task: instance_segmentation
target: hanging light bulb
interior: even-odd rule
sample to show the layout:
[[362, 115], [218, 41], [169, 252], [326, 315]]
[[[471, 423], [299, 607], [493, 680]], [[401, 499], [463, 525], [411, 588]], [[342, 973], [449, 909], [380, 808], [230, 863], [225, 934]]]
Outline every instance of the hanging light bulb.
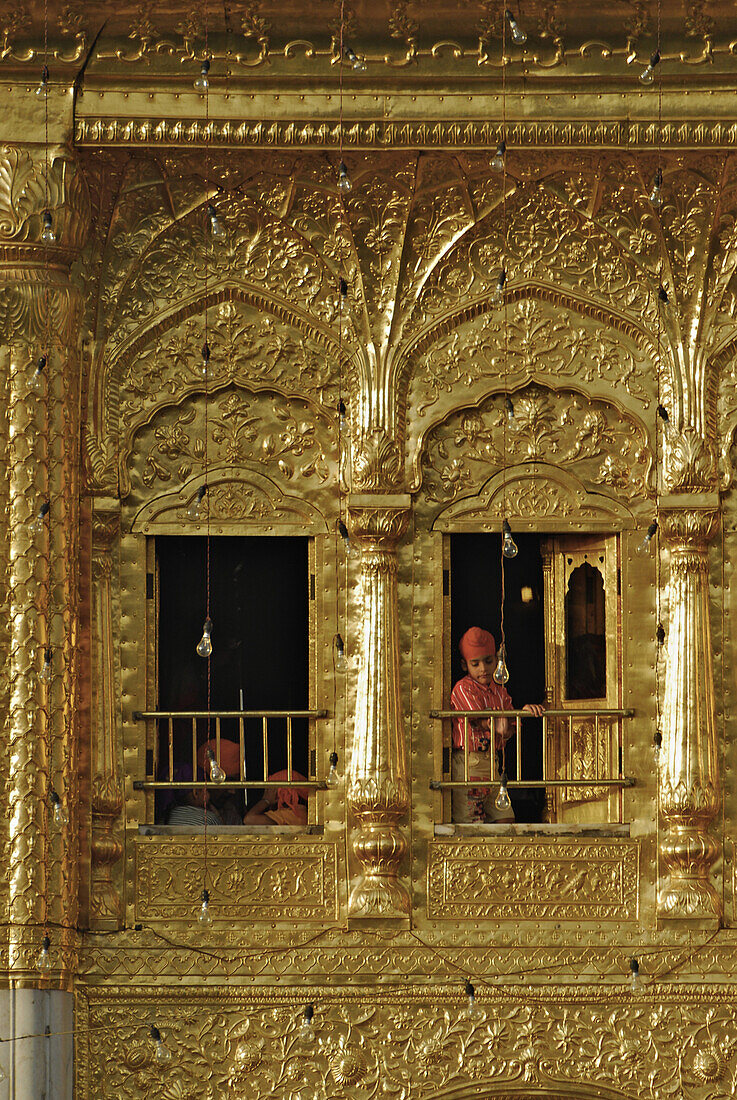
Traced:
[[367, 67], [365, 60], [357, 56], [353, 49], [349, 46], [344, 46], [344, 56], [351, 64], [354, 71], [366, 71]]
[[507, 428], [512, 431], [517, 431], [519, 426], [518, 422], [515, 416], [515, 412], [514, 405], [510, 396], [506, 394], [505, 401], [505, 410], [507, 421]]
[[653, 737], [653, 749], [656, 767], [659, 767], [662, 753], [662, 731], [657, 727]]
[[646, 554], [650, 552], [651, 543], [657, 531], [658, 527], [657, 522], [653, 521], [649, 526], [646, 535], [636, 549], [639, 554]]
[[206, 340], [202, 347], [201, 354], [201, 373], [204, 378], [209, 377], [210, 373], [210, 366], [209, 368], [211, 354], [211, 350]]
[[505, 9], [505, 16], [509, 25], [513, 40], [518, 45], [524, 45], [527, 40], [527, 35], [519, 26], [512, 13], [509, 9]]
[[41, 240], [46, 244], [53, 244], [56, 240], [56, 236], [53, 229], [52, 217], [50, 211], [46, 210], [42, 212], [42, 227]]
[[506, 773], [502, 773], [499, 790], [494, 803], [497, 810], [503, 811], [510, 810], [512, 805], [507, 786], [508, 780]]
[[202, 903], [198, 915], [198, 923], [202, 926], [209, 926], [212, 922], [212, 917], [209, 910], [209, 904], [210, 896], [207, 888], [203, 888], [202, 893]]
[[630, 988], [632, 993], [636, 992], [640, 985], [639, 966], [639, 962], [637, 958], [634, 957], [629, 960], [630, 974]]
[[49, 648], [45, 648], [42, 668], [39, 674], [41, 682], [48, 685], [52, 682], [52, 663], [53, 651]]
[[40, 972], [45, 974], [49, 972], [51, 968], [50, 945], [50, 939], [47, 933], [42, 937], [42, 944], [41, 949], [36, 961], [36, 967]]
[[49, 501], [44, 501], [41, 505], [37, 514], [34, 519], [30, 522], [29, 527], [30, 532], [35, 535], [41, 532], [44, 526], [44, 521], [50, 511], [50, 505]]
[[665, 643], [665, 629], [661, 621], [657, 626], [656, 633], [656, 637], [657, 643], [659, 647], [663, 647]]
[[339, 279], [339, 291], [341, 299], [346, 299], [348, 295], [348, 284], [344, 277]]
[[172, 1058], [172, 1054], [168, 1047], [164, 1044], [160, 1031], [157, 1026], [152, 1024], [150, 1027], [150, 1037], [154, 1045], [154, 1057], [157, 1063], [162, 1066], [168, 1064]]
[[465, 1012], [466, 1017], [477, 1018], [484, 1014], [477, 1005], [475, 998], [475, 991], [474, 987], [470, 981], [466, 979], [465, 986], [465, 992], [467, 999], [467, 1006]]
[[197, 494], [187, 511], [188, 517], [194, 521], [200, 520], [202, 509], [201, 507], [207, 492], [207, 485], [203, 485], [198, 488]]
[[326, 779], [326, 786], [331, 789], [333, 789], [339, 786], [341, 781], [341, 777], [338, 771], [338, 760], [339, 760], [337, 752], [334, 751], [330, 753], [329, 759], [330, 767], [328, 775]]
[[196, 648], [197, 654], [204, 658], [209, 658], [212, 654], [213, 650], [211, 638], [212, 626], [212, 621], [208, 616], [203, 625], [203, 634]]
[[498, 144], [493, 158], [490, 163], [490, 167], [495, 171], [501, 172], [504, 170], [505, 162], [506, 144], [504, 140], [501, 140]]
[[47, 98], [49, 94], [49, 70], [47, 65], [43, 65], [39, 86], [36, 89], [35, 94], [40, 98]]
[[38, 392], [43, 388], [43, 384], [47, 362], [47, 355], [42, 355], [38, 358], [34, 372], [30, 379], [29, 386], [32, 390]]
[[651, 57], [647, 66], [641, 73], [639, 77], [640, 81], [644, 84], [652, 84], [654, 79], [654, 73], [655, 67], [660, 63], [660, 54], [657, 50]]
[[661, 303], [666, 304], [669, 302], [669, 295], [667, 290], [665, 286], [661, 283], [658, 289], [658, 298]]
[[347, 168], [344, 162], [341, 160], [339, 167], [338, 187], [341, 192], [346, 193], [350, 192], [352, 189], [352, 182], [348, 174]]
[[509, 678], [509, 672], [506, 664], [505, 653], [505, 645], [501, 644], [499, 651], [497, 665], [493, 674], [493, 679], [497, 684], [502, 685], [508, 682]]
[[338, 523], [338, 531], [344, 543], [345, 551], [347, 556], [350, 556], [352, 552], [352, 546], [348, 530], [344, 522], [341, 519]]
[[347, 669], [347, 662], [344, 643], [341, 634], [337, 633], [334, 638], [335, 666], [336, 670], [342, 672]]
[[207, 213], [211, 234], [214, 240], [221, 241], [225, 239], [227, 235], [224, 227], [221, 221], [219, 220], [215, 206], [212, 204], [208, 204], [207, 209]]
[[194, 82], [194, 89], [200, 92], [206, 92], [209, 87], [209, 80], [208, 76], [210, 69], [210, 60], [206, 58], [201, 62], [200, 75]]
[[53, 806], [53, 811], [54, 821], [57, 826], [62, 827], [68, 825], [68, 816], [60, 797], [53, 788], [50, 793], [50, 799]]
[[670, 421], [668, 411], [662, 404], [658, 404], [657, 409], [657, 414], [662, 423], [665, 438], [670, 442], [674, 440], [676, 434], [671, 422]]
[[663, 201], [661, 188], [663, 179], [662, 171], [659, 166], [653, 178], [653, 183], [649, 198], [651, 205], [657, 208], [661, 206]]
[[515, 558], [518, 553], [518, 548], [513, 538], [511, 528], [507, 519], [504, 519], [502, 527], [503, 539], [502, 550], [503, 556], [509, 559]]
[[498, 277], [497, 283], [492, 292], [490, 298], [493, 305], [502, 305], [504, 301], [504, 289], [506, 282], [506, 270], [502, 268]]
[[342, 398], [340, 398], [337, 405], [337, 409], [339, 417], [339, 427], [342, 434], [346, 431], [347, 421], [346, 422], [347, 409], [346, 405]]
[[302, 1045], [309, 1046], [315, 1043], [316, 1036], [313, 1024], [314, 1010], [312, 1003], [308, 1003], [303, 1010], [298, 1033], [298, 1040]]
[[208, 748], [205, 755], [209, 766], [210, 781], [217, 783], [223, 783], [227, 779], [227, 775], [224, 769], [219, 765], [212, 749]]

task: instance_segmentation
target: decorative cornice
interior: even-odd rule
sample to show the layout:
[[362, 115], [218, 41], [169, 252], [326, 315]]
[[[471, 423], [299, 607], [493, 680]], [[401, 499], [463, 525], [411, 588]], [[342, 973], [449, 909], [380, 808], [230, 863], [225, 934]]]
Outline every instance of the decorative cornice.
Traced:
[[[101, 147], [115, 146], [257, 148], [285, 149], [336, 148], [341, 147], [341, 126], [337, 120], [318, 122], [311, 120], [236, 121], [199, 118], [130, 118], [101, 116], [77, 118], [74, 141], [78, 146]], [[573, 121], [507, 123], [507, 145], [531, 148], [565, 148], [692, 149], [737, 147], [737, 123], [686, 120], [658, 125], [656, 121]], [[429, 119], [394, 121], [346, 121], [342, 127], [342, 145], [354, 149], [495, 149], [502, 135], [502, 122]]]

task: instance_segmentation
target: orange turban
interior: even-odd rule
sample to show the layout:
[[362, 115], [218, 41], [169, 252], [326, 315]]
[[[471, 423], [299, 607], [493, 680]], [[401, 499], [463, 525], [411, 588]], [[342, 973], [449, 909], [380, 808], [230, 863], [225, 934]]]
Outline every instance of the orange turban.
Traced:
[[495, 640], [489, 632], [477, 627], [472, 627], [460, 638], [459, 648], [463, 658], [467, 660], [488, 656], [494, 657], [496, 652]]
[[[220, 742], [220, 754], [219, 763], [229, 778], [240, 778], [240, 751], [238, 743], [222, 738]], [[209, 776], [209, 770], [205, 768], [207, 750], [211, 749], [217, 760], [217, 743], [215, 739], [211, 739], [199, 747], [197, 757], [199, 767]]]
[[[282, 809], [285, 805], [295, 812], [300, 798], [306, 803], [309, 797], [309, 789], [301, 787], [295, 788], [277, 788], [277, 808]], [[287, 769], [268, 775], [267, 783], [275, 786], [279, 781], [288, 783], [289, 779]], [[292, 775], [292, 782], [298, 782], [307, 778], [293, 768]]]

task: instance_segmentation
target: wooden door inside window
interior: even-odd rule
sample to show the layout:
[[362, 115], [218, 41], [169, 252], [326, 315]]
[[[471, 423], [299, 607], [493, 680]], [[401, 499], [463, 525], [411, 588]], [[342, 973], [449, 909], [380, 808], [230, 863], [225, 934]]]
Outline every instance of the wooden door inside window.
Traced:
[[[620, 707], [620, 613], [618, 589], [617, 537], [612, 535], [556, 536], [546, 540], [542, 546], [545, 599], [546, 696], [551, 710], [606, 710]], [[549, 721], [546, 749], [548, 776], [556, 779], [591, 780], [591, 785], [549, 788], [546, 798], [547, 817], [551, 822], [584, 824], [617, 821], [620, 817], [620, 791], [597, 785], [596, 779], [611, 778], [619, 774], [620, 720], [593, 714]]]

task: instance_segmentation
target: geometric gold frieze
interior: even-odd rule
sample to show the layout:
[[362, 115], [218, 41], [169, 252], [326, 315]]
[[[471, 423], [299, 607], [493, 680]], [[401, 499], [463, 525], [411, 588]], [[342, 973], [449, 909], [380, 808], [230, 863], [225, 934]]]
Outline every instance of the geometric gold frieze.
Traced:
[[137, 922], [184, 920], [191, 922], [199, 908], [203, 886], [206, 881], [210, 896], [209, 908], [213, 919], [234, 922], [241, 920], [289, 921], [331, 921], [337, 919], [336, 868], [336, 848], [334, 844], [312, 840], [227, 838], [208, 836], [206, 857], [203, 835], [189, 838], [136, 837], [136, 874], [135, 913]]
[[639, 917], [639, 843], [628, 840], [472, 840], [460, 841], [436, 840], [428, 845], [428, 916], [433, 919], [565, 920], [632, 921]]
[[[206, 142], [224, 148], [338, 148], [342, 128], [330, 119], [319, 121], [308, 119], [241, 121], [237, 124], [227, 120], [190, 117], [133, 119], [126, 117], [92, 115], [76, 119], [75, 140], [77, 145], [96, 147], [163, 146], [193, 148]], [[418, 147], [447, 149], [494, 148], [502, 133], [498, 120], [456, 121], [407, 119], [397, 122], [382, 120], [354, 121], [345, 131], [345, 144], [354, 149], [413, 149]], [[611, 120], [549, 122], [537, 120], [531, 121], [516, 120], [508, 125], [507, 132], [516, 144], [534, 148], [621, 146], [651, 148], [657, 139], [658, 129], [645, 123], [624, 123]], [[737, 132], [734, 121], [717, 121], [665, 125], [661, 132], [664, 147], [687, 148], [701, 144], [719, 148], [733, 148]]]

